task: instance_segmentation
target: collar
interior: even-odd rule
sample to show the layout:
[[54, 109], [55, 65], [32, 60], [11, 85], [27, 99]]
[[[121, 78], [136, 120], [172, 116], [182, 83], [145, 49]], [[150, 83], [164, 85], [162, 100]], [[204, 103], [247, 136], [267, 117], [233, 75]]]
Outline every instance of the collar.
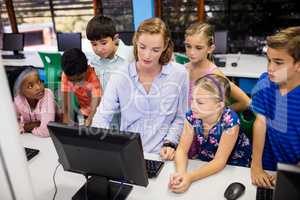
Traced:
[[117, 49], [112, 59], [103, 58], [94, 53], [95, 56], [100, 60], [104, 61], [104, 60], [109, 62], [113, 62], [117, 59], [120, 58], [124, 60], [128, 59], [127, 58], [128, 53], [128, 49], [125, 47], [127, 47], [123, 42], [121, 39], [119, 39]]
[[[171, 72], [172, 64], [170, 63], [167, 64], [162, 66], [162, 69], [159, 75], [160, 76], [166, 76], [170, 74]], [[129, 66], [129, 73], [130, 77], [134, 78], [138, 77], [138, 74], [136, 68], [136, 62], [132, 62]]]

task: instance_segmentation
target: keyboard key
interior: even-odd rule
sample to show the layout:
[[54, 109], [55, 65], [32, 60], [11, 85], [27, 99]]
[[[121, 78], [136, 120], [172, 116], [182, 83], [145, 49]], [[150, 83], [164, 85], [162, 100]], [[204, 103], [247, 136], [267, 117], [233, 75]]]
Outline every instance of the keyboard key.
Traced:
[[157, 177], [161, 170], [164, 164], [164, 162], [160, 161], [153, 160], [149, 160], [145, 159], [147, 172], [148, 176], [148, 178], [152, 178]]
[[273, 189], [264, 188], [260, 187], [257, 187], [256, 198], [256, 200], [272, 200], [273, 198]]

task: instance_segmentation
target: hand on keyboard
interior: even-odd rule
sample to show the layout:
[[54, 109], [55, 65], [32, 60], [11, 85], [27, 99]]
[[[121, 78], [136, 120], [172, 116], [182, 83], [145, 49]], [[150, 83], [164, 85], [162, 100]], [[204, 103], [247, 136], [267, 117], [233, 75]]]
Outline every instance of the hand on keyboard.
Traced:
[[259, 187], [270, 188], [274, 186], [275, 184], [275, 177], [271, 175], [266, 172], [261, 168], [253, 167], [251, 167], [251, 175], [252, 183], [257, 186]]

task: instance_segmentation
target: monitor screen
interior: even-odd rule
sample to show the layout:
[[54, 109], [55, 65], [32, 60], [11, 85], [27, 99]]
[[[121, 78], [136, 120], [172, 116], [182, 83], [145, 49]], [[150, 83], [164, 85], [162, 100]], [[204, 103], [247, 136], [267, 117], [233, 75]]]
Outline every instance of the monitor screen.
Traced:
[[215, 34], [215, 48], [214, 53], [219, 54], [226, 54], [227, 52], [227, 37], [228, 31], [216, 31]]
[[134, 35], [134, 31], [125, 31], [121, 32], [118, 32], [119, 38], [127, 45], [132, 45], [132, 40]]
[[300, 166], [296, 166], [278, 163], [277, 178], [276, 183], [273, 200], [278, 200], [287, 199], [290, 200], [299, 200], [300, 198]]
[[3, 50], [12, 51], [16, 51], [25, 49], [24, 48], [24, 34], [22, 33], [4, 33], [3, 36]]
[[[70, 126], [60, 123], [50, 122], [48, 126], [49, 131], [59, 157], [59, 161], [65, 170], [86, 175], [92, 176], [92, 179], [107, 179], [106, 183], [102, 181], [94, 181], [97, 182], [102, 182], [102, 185], [108, 184], [112, 191], [117, 191], [119, 187], [117, 183], [113, 186], [110, 183], [111, 180], [144, 186], [148, 186], [148, 179], [140, 136], [138, 133], [122, 132], [115, 130], [81, 126]], [[103, 191], [101, 195], [105, 196], [106, 191]], [[83, 187], [75, 196], [82, 192]], [[130, 188], [128, 194], [123, 196], [128, 196], [131, 189]], [[87, 187], [94, 188], [89, 186], [90, 182]], [[89, 189], [89, 193], [93, 193]]]
[[63, 52], [70, 49], [75, 48], [81, 49], [81, 33], [65, 33], [59, 32], [61, 33], [57, 33], [57, 39], [58, 51], [63, 51]]

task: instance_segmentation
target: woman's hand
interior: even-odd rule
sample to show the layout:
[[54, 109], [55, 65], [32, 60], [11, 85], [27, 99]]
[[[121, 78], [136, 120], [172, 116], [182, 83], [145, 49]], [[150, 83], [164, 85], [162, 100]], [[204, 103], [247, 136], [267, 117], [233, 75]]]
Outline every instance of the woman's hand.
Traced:
[[160, 153], [161, 158], [164, 160], [173, 160], [175, 155], [175, 149], [170, 147], [162, 147]]

